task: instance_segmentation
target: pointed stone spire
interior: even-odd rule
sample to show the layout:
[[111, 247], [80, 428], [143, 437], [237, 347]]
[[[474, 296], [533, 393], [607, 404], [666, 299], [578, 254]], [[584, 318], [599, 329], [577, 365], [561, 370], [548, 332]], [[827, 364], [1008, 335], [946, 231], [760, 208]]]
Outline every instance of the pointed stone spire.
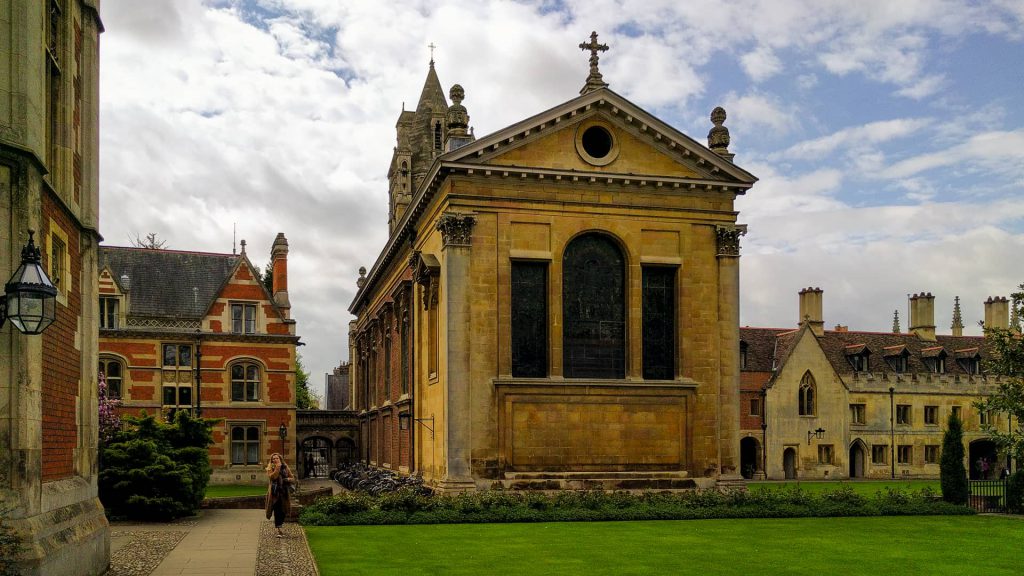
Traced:
[[444, 93], [437, 75], [433, 59], [431, 59], [427, 76], [416, 108], [416, 112], [420, 113], [426, 110], [443, 113], [447, 110], [447, 104]]
[[900, 334], [901, 332], [900, 326], [898, 309], [894, 311], [892, 331], [895, 334]]
[[953, 336], [962, 336], [964, 326], [963, 324], [959, 296], [956, 296], [954, 305], [952, 326], [951, 327]]
[[599, 58], [598, 52], [608, 51], [609, 47], [607, 44], [601, 44], [597, 42], [597, 35], [596, 31], [592, 31], [589, 43], [585, 42], [580, 44], [579, 48], [584, 51], [590, 51], [591, 55], [589, 60], [590, 70], [584, 86], [580, 91], [580, 95], [609, 86], [604, 81], [598, 67]]

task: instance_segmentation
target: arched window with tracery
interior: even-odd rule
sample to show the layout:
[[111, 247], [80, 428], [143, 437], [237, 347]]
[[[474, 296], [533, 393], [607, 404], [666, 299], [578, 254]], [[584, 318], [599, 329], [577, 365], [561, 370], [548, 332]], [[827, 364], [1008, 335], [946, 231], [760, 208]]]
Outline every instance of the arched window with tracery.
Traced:
[[812, 375], [808, 370], [803, 377], [800, 384], [798, 401], [799, 405], [799, 415], [804, 416], [814, 416], [816, 407], [815, 405], [816, 399], [816, 384]]
[[563, 260], [563, 375], [568, 378], [625, 378], [625, 290], [626, 284], [625, 259], [618, 245], [608, 236], [596, 233], [588, 233], [575, 238], [565, 249]]
[[107, 394], [108, 398], [121, 398], [123, 391], [123, 376], [124, 372], [123, 365], [120, 360], [113, 358], [108, 358], [104, 357], [99, 359], [99, 372], [103, 374], [106, 380]]
[[232, 365], [230, 370], [231, 376], [231, 401], [237, 401], [254, 402], [259, 400], [261, 384], [261, 370], [257, 363], [250, 361], [241, 361]]

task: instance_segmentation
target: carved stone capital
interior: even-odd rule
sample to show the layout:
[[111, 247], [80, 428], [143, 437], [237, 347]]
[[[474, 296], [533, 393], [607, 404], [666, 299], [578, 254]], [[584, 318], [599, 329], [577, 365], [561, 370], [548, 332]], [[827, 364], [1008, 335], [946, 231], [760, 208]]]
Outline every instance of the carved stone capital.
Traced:
[[475, 216], [471, 214], [453, 212], [444, 214], [438, 219], [437, 228], [442, 234], [443, 245], [445, 248], [450, 247], [468, 247], [471, 243], [471, 234], [472, 228], [475, 223]]
[[747, 225], [720, 225], [716, 226], [717, 242], [717, 256], [722, 257], [736, 257], [740, 256], [740, 237], [747, 233]]

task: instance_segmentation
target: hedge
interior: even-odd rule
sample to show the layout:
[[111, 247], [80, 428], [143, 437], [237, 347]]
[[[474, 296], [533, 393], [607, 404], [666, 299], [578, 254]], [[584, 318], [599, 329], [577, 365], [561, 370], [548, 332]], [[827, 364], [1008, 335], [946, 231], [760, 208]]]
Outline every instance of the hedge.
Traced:
[[299, 520], [305, 525], [322, 526], [353, 525], [480, 523], [579, 521], [670, 520], [726, 518], [769, 518], [916, 515], [966, 515], [975, 513], [971, 509], [941, 501], [930, 489], [914, 492], [889, 489], [870, 497], [858, 494], [848, 487], [840, 487], [815, 495], [795, 489], [720, 492], [712, 490], [673, 493], [659, 492], [630, 493], [626, 492], [570, 491], [548, 494], [542, 493], [493, 491], [440, 496], [422, 496], [407, 490], [375, 496], [359, 493], [346, 493], [322, 499], [303, 509]]

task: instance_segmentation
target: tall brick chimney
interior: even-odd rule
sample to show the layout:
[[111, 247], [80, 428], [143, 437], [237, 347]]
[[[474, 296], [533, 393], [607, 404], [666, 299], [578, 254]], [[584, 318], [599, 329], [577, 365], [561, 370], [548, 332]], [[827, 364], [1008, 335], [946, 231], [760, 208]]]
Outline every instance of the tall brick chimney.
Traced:
[[285, 237], [284, 233], [278, 233], [273, 243], [271, 251], [272, 273], [272, 294], [274, 301], [283, 311], [286, 318], [290, 318], [290, 303], [288, 295], [287, 278], [287, 265], [288, 243]]
[[909, 299], [910, 309], [909, 330], [923, 340], [932, 342], [936, 341], [936, 329], [934, 319], [934, 296], [930, 293], [923, 292], [919, 294], [913, 294]]
[[823, 292], [821, 288], [813, 287], [809, 287], [799, 291], [799, 325], [809, 324], [812, 331], [816, 336], [823, 336], [824, 332], [823, 312]]
[[989, 297], [984, 303], [984, 327], [987, 329], [1009, 329], [1009, 300], [1005, 297], [1000, 297]]

